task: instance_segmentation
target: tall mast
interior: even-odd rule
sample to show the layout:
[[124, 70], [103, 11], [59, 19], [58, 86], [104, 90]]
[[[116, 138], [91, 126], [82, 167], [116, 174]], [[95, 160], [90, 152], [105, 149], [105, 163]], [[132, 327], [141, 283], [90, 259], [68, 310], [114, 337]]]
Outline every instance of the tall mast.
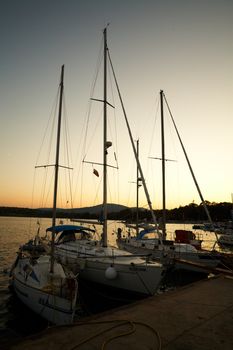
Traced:
[[[136, 234], [138, 237], [139, 229], [139, 179], [140, 181], [139, 175], [139, 171], [138, 166], [137, 164], [136, 175]], [[139, 140], [136, 141], [137, 149], [137, 156], [139, 159]]]
[[160, 96], [161, 116], [161, 138], [162, 162], [162, 197], [163, 207], [162, 214], [163, 212], [162, 223], [162, 229], [163, 237], [165, 240], [166, 236], [166, 197], [165, 178], [165, 147], [164, 128], [164, 123], [163, 104], [163, 90], [160, 90]]
[[61, 119], [62, 113], [62, 109], [63, 91], [64, 87], [63, 83], [64, 79], [64, 65], [62, 65], [61, 70], [60, 88], [59, 103], [58, 119], [57, 134], [56, 152], [55, 165], [55, 171], [54, 188], [53, 205], [52, 226], [53, 227], [52, 231], [51, 252], [51, 261], [50, 272], [53, 273], [54, 269], [54, 249], [55, 231], [56, 219], [57, 199], [58, 178], [59, 164], [60, 144]]
[[104, 96], [103, 97], [103, 104], [104, 102], [103, 111], [103, 246], [107, 248], [107, 28], [105, 28], [103, 32], [104, 38], [104, 71], [103, 92]]
[[[207, 216], [212, 228], [214, 228], [214, 225], [211, 217], [207, 206], [201, 191], [195, 176], [190, 162], [184, 146], [179, 133], [176, 125], [172, 114], [169, 106], [165, 94], [164, 96], [165, 102], [166, 104], [171, 118], [177, 135], [185, 157], [190, 171], [194, 182], [203, 206]], [[218, 240], [218, 236], [216, 232], [214, 231], [215, 233], [216, 241], [214, 244], [213, 249]]]
[[231, 219], [233, 222], [233, 193], [231, 193], [232, 209], [231, 210]]

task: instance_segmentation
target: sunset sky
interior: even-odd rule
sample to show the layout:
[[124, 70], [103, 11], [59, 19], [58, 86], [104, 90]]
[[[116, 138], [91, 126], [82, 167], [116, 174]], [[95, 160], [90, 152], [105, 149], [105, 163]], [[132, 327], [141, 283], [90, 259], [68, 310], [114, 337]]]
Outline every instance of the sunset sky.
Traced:
[[[140, 158], [154, 209], [161, 208], [161, 162], [148, 157], [161, 157], [159, 109], [158, 101], [160, 89], [164, 91], [204, 198], [212, 202], [230, 201], [233, 190], [233, 114], [233, 0], [33, 0], [1, 1], [0, 22], [1, 61], [0, 68], [0, 159], [1, 163], [0, 184], [0, 206], [14, 206], [25, 207], [38, 206], [32, 199], [34, 170], [41, 143], [57, 92], [61, 65], [65, 63], [65, 90], [66, 112], [69, 122], [73, 172], [73, 207], [87, 206], [101, 203], [100, 179], [93, 175], [91, 166], [86, 165], [81, 192], [80, 170], [82, 166], [79, 153], [84, 134], [83, 128], [100, 49], [103, 29], [108, 23], [108, 44], [134, 139], [139, 139]], [[194, 202], [199, 205], [200, 201], [171, 124], [165, 115], [166, 135], [166, 156], [176, 162], [166, 162], [167, 176], [167, 207], [172, 208]], [[117, 196], [112, 189], [108, 201], [131, 206], [135, 205], [135, 185], [136, 167], [121, 113], [119, 118], [120, 126], [118, 130], [119, 176], [115, 170], [109, 170], [109, 182], [117, 183]], [[102, 147], [97, 136], [93, 135], [94, 153], [86, 158], [101, 162]], [[101, 80], [93, 97], [102, 99], [102, 89]], [[140, 205], [145, 206], [145, 198], [140, 187]], [[113, 158], [113, 149], [109, 150], [110, 164]], [[109, 103], [115, 104], [109, 91]], [[97, 169], [100, 174], [102, 170], [98, 165]], [[63, 201], [58, 206], [65, 206]]]

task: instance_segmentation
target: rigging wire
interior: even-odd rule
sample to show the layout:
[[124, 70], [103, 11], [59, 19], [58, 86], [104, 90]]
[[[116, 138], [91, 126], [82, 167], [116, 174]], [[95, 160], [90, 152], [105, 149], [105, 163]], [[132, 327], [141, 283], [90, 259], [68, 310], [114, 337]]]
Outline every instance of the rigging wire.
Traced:
[[102, 38], [100, 47], [99, 52], [99, 54], [97, 59], [97, 63], [95, 73], [93, 83], [91, 87], [90, 98], [89, 97], [88, 109], [86, 119], [86, 125], [84, 137], [83, 152], [83, 154], [86, 154], [86, 144], [89, 127], [90, 117], [92, 105], [92, 98], [93, 98], [96, 85], [100, 70], [101, 64], [103, 60], [103, 54], [102, 50], [103, 42], [103, 38]]
[[[108, 123], [108, 124], [110, 131], [111, 138], [114, 140], [113, 145], [113, 154], [116, 168], [119, 169], [118, 161], [117, 157], [118, 151], [118, 141], [117, 124], [116, 119], [117, 121], [116, 114], [116, 110], [117, 109], [113, 108], [114, 122], [114, 135], [111, 127], [111, 123]], [[109, 65], [109, 60], [108, 62], [108, 74], [110, 86], [111, 96], [112, 96], [113, 106], [115, 106], [115, 100], [113, 87], [112, 76], [112, 71], [110, 66]], [[116, 184], [117, 185], [113, 188], [116, 188], [117, 198], [117, 203], [120, 203], [120, 199], [119, 198], [120, 194], [119, 185], [119, 171], [117, 171]], [[115, 179], [115, 173], [114, 171], [113, 176]]]
[[[88, 153], [90, 149], [93, 144], [94, 136], [102, 120], [102, 109], [100, 112], [93, 130], [92, 135], [87, 135], [91, 132], [89, 124], [90, 124], [90, 118], [92, 109], [93, 97], [102, 63], [103, 59], [103, 49], [102, 51], [103, 43], [103, 38], [102, 38], [99, 57], [98, 57], [96, 69], [93, 83], [91, 89], [90, 98], [88, 106], [88, 109], [86, 117], [86, 122], [84, 134], [84, 140], [82, 148], [83, 159], [82, 162], [84, 162]], [[115, 108], [114, 110], [114, 126], [115, 134], [113, 137], [113, 132], [111, 127], [112, 123], [108, 123], [109, 127], [110, 135], [112, 139], [116, 140], [116, 142], [113, 142], [113, 155], [115, 164], [117, 165], [116, 168], [118, 168], [117, 151], [118, 144], [117, 143], [116, 121]], [[81, 180], [80, 201], [82, 207], [83, 195], [83, 190], [84, 172], [84, 168], [82, 165], [81, 170]], [[109, 74], [109, 81], [111, 88], [111, 93], [113, 102], [114, 100], [114, 95], [113, 91], [111, 78], [111, 74]], [[117, 186], [118, 203], [119, 201], [119, 179], [118, 177], [116, 188]], [[96, 194], [95, 201], [99, 191], [100, 183], [99, 183]], [[89, 139], [89, 143], [87, 143], [87, 139]], [[107, 70], [110, 70], [109, 65]], [[109, 185], [108, 189], [111, 187]], [[96, 185], [96, 180], [95, 183]], [[77, 185], [76, 188], [77, 190]]]
[[[49, 129], [51, 126], [50, 135], [48, 139], [48, 148], [46, 160], [46, 164], [43, 168], [44, 172], [42, 178], [42, 182], [40, 198], [39, 207], [45, 207], [47, 202], [48, 194], [46, 195], [47, 186], [48, 180], [48, 168], [46, 165], [49, 164], [52, 150], [52, 142], [54, 138], [55, 128], [55, 124], [56, 120], [55, 115], [57, 114], [59, 95], [59, 87], [57, 91], [57, 92], [50, 115], [49, 119], [46, 126], [42, 141], [37, 158], [36, 163], [36, 168], [38, 167], [39, 159], [42, 155], [41, 156], [42, 151], [45, 147], [46, 135], [47, 137]], [[50, 184], [49, 188], [51, 185], [51, 179]]]
[[[98, 183], [95, 196], [94, 199], [94, 205], [97, 204], [98, 204], [97, 198], [99, 197], [101, 189], [101, 185], [103, 177], [103, 173], [100, 178], [100, 181]], [[96, 183], [94, 181], [94, 177], [93, 179], [93, 183], [96, 188]]]
[[156, 217], [152, 207], [152, 203], [150, 197], [145, 181], [145, 180], [141, 166], [141, 165], [138, 159], [136, 150], [135, 146], [133, 142], [133, 137], [130, 128], [126, 113], [118, 84], [113, 66], [110, 55], [109, 50], [108, 51], [108, 55], [112, 70], [115, 82], [123, 112], [128, 131], [133, 149], [133, 150], [139, 171], [145, 193], [152, 218], [158, 234], [161, 245], [163, 245], [163, 243], [161, 235], [159, 231], [159, 229]]
[[[151, 154], [152, 150], [153, 143], [154, 139], [155, 141], [159, 140], [155, 137], [155, 132], [159, 116], [159, 103], [160, 105], [159, 95], [157, 95], [155, 102], [155, 117], [153, 120], [153, 122], [151, 136], [148, 153], [147, 161], [147, 165], [146, 172], [147, 174], [151, 173], [151, 177], [152, 179], [156, 179], [155, 171], [154, 170], [154, 166], [152, 169], [151, 162], [149, 159], [149, 155]], [[154, 195], [154, 199], [156, 203], [156, 196], [159, 196], [156, 194], [155, 186], [156, 188], [155, 181], [152, 181], [152, 186], [154, 190], [152, 193], [155, 193]], [[150, 168], [150, 173], [149, 171]]]
[[155, 103], [156, 107], [155, 114], [154, 122], [152, 127], [151, 138], [149, 146], [149, 149], [148, 154], [151, 154], [152, 146], [152, 145], [154, 138], [156, 126], [157, 120], [158, 122], [159, 112], [159, 95], [157, 95]]
[[[97, 81], [98, 76], [99, 74], [101, 63], [103, 59], [103, 54], [102, 50], [103, 44], [103, 38], [102, 38], [96, 65], [93, 82], [91, 87], [90, 96], [88, 102], [86, 115], [84, 119], [84, 123], [82, 129], [81, 135], [84, 135], [82, 140], [80, 140], [80, 147], [78, 147], [78, 151], [76, 157], [75, 165], [76, 165], [80, 162], [77, 160], [82, 158], [79, 165], [78, 166], [76, 183], [74, 191], [74, 197], [76, 197], [76, 193], [78, 192], [79, 176], [80, 178], [80, 192], [78, 193], [80, 205], [78, 206], [82, 206], [83, 200], [83, 191], [84, 173], [84, 169], [82, 160], [85, 159], [88, 147], [87, 146], [87, 136], [88, 134], [90, 117], [92, 105], [92, 99]], [[90, 140], [92, 139], [91, 137]], [[74, 182], [74, 177], [73, 180]]]
[[[34, 167], [33, 176], [32, 188], [31, 201], [31, 206], [29, 207], [33, 208], [34, 206], [34, 195], [35, 191], [36, 175], [36, 170]], [[28, 236], [29, 236], [29, 238], [32, 233], [32, 217], [30, 217], [29, 225], [29, 229]], [[33, 233], [34, 235], [34, 232]]]
[[72, 157], [71, 146], [70, 137], [68, 121], [66, 103], [65, 93], [63, 93], [63, 123], [64, 127], [62, 128], [64, 135], [64, 154], [65, 158], [64, 160], [67, 165], [68, 169], [68, 172], [66, 172], [67, 176], [65, 176], [66, 184], [65, 182], [66, 200], [65, 198], [66, 204], [69, 202], [72, 209], [73, 207], [72, 189], [71, 172]]
[[[51, 127], [52, 133], [52, 135], [54, 131], [55, 119], [55, 114], [57, 110], [58, 106], [59, 92], [59, 87], [57, 90], [57, 93], [55, 97], [54, 103], [53, 103], [49, 118], [45, 129], [41, 144], [36, 161], [36, 166], [38, 165], [39, 159], [41, 155], [42, 149], [44, 146], [45, 140], [48, 133], [48, 130], [51, 124], [52, 124], [52, 129]], [[51, 134], [49, 143], [50, 147], [48, 148], [49, 150], [46, 161], [48, 164], [48, 162], [50, 158], [51, 148], [51, 144], [52, 136]]]
[[[58, 106], [59, 94], [59, 87], [56, 96], [45, 130], [42, 141], [36, 161], [35, 172], [33, 181], [33, 185], [32, 204], [34, 200], [34, 195], [35, 191], [37, 168], [43, 169], [40, 194], [39, 198], [39, 208], [45, 208], [50, 205], [47, 202], [52, 190], [52, 186], [54, 175], [53, 171], [51, 177], [49, 177], [50, 172], [48, 171], [48, 167], [50, 167], [50, 162], [52, 151], [52, 146], [54, 138], [55, 130], [56, 118]], [[68, 123], [66, 110], [63, 104], [63, 112], [65, 116], [63, 119], [64, 128], [63, 132], [64, 146], [64, 161], [70, 165], [70, 143]], [[47, 140], [47, 149], [46, 162], [44, 166], [38, 165], [39, 160], [42, 156], [42, 152], [45, 148]], [[65, 186], [66, 198], [68, 198], [67, 193], [67, 181], [65, 181]], [[70, 194], [71, 192], [71, 182], [69, 177], [69, 182]], [[60, 198], [61, 196], [61, 188], [59, 188]], [[48, 132], [50, 128], [50, 133]]]

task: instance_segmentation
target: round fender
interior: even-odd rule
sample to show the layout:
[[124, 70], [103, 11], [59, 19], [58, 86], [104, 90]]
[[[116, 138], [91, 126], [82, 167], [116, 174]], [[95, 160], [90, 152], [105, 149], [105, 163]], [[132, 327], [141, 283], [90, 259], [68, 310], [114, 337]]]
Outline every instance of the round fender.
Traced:
[[111, 280], [116, 279], [117, 275], [117, 271], [116, 270], [113, 266], [109, 266], [105, 271], [105, 276], [106, 278]]

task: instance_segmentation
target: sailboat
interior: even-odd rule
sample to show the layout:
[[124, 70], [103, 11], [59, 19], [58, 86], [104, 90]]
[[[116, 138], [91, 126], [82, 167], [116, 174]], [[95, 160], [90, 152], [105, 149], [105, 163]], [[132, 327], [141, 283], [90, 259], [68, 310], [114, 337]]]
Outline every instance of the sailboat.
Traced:
[[[169, 265], [173, 264], [175, 258], [175, 268], [180, 268], [195, 272], [209, 272], [209, 269], [216, 267], [220, 262], [220, 257], [210, 251], [202, 250], [201, 247], [201, 241], [194, 236], [191, 231], [181, 230], [176, 230], [176, 237], [175, 241], [166, 239], [166, 200], [165, 177], [165, 161], [168, 161], [165, 157], [164, 119], [163, 108], [164, 93], [161, 89], [160, 94], [161, 118], [161, 144], [162, 154], [160, 159], [162, 162], [162, 173], [163, 213], [161, 225], [161, 232], [159, 236], [158, 231], [151, 225], [141, 225], [141, 229], [139, 232], [138, 226], [134, 226], [137, 230], [136, 235], [118, 239], [117, 243], [120, 248], [135, 254], [137, 253], [146, 254], [151, 253], [153, 259], [160, 261], [165, 265]], [[195, 182], [211, 224], [212, 222], [199, 187], [195, 178], [189, 161], [185, 152], [185, 155]], [[184, 239], [179, 240], [179, 236]], [[181, 143], [184, 151], [183, 143]]]
[[18, 298], [28, 307], [36, 313], [50, 322], [57, 325], [70, 324], [73, 322], [76, 305], [78, 286], [75, 276], [54, 259], [54, 244], [56, 220], [57, 191], [58, 183], [59, 157], [60, 134], [62, 107], [63, 87], [64, 65], [62, 65], [61, 72], [59, 106], [57, 134], [54, 189], [52, 227], [52, 239], [49, 248], [49, 255], [46, 251], [48, 247], [43, 251], [41, 244], [38, 244], [38, 232], [32, 243], [24, 245], [19, 249], [18, 255], [11, 269], [11, 284]]
[[228, 246], [233, 246], [233, 193], [231, 194], [232, 208], [230, 212], [231, 216], [231, 220], [226, 223], [225, 224], [220, 226], [219, 230], [215, 230], [218, 232], [216, 233], [220, 235], [218, 242], [221, 247]]
[[[130, 253], [108, 245], [107, 219], [107, 150], [110, 146], [110, 142], [107, 141], [107, 61], [108, 54], [107, 38], [107, 28], [103, 30], [104, 40], [104, 88], [103, 105], [103, 123], [104, 127], [103, 142], [103, 215], [101, 222], [103, 231], [102, 235], [103, 239], [98, 241], [80, 233], [81, 228], [77, 226], [65, 227], [60, 231], [59, 227], [55, 228], [58, 234], [71, 237], [64, 242], [59, 242], [59, 236], [57, 236], [57, 243], [55, 246], [55, 256], [64, 264], [70, 267], [74, 273], [79, 273], [79, 278], [85, 280], [116, 289], [125, 291], [135, 295], [153, 295], [158, 289], [164, 273], [164, 267], [161, 263], [147, 261], [138, 256], [135, 256]], [[90, 236], [93, 233], [89, 232]]]

